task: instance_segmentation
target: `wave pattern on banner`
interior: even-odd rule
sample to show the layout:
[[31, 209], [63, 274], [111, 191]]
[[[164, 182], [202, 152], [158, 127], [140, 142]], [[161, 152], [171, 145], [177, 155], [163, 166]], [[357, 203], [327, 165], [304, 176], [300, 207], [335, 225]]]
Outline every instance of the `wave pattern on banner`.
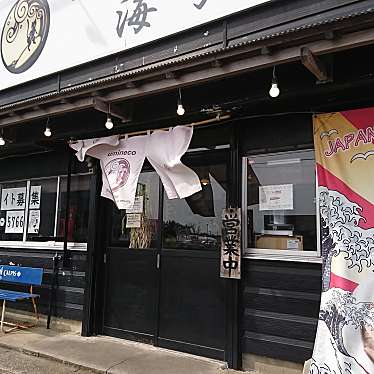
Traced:
[[337, 256], [342, 252], [346, 254], [345, 258], [349, 263], [348, 268], [356, 268], [358, 272], [362, 272], [363, 268], [371, 268], [374, 264], [374, 229], [364, 229], [358, 226], [361, 220], [366, 221], [362, 214], [362, 208], [357, 204], [351, 201], [345, 196], [337, 191], [329, 190], [325, 187], [321, 186], [319, 188], [321, 227], [325, 234], [323, 237], [322, 244], [324, 254], [328, 253], [333, 256]]
[[336, 288], [334, 288], [322, 294], [320, 317], [317, 340], [319, 350], [323, 350], [324, 363], [317, 360], [323, 355], [315, 354], [311, 364], [310, 374], [347, 374], [345, 373], [360, 374], [373, 373], [372, 356], [369, 359], [365, 344], [362, 339], [362, 331], [372, 331], [374, 328], [374, 311], [372, 308], [372, 302], [360, 301], [360, 295], [356, 296], [354, 291], [353, 293]]
[[[309, 374], [361, 374], [374, 373], [374, 312], [374, 298], [372, 290], [374, 289], [374, 228], [364, 229], [359, 226], [360, 221], [365, 219], [362, 214], [362, 208], [340, 192], [319, 186], [319, 197], [322, 240], [322, 251], [324, 259], [323, 288], [315, 348]], [[365, 269], [368, 275], [353, 291], [335, 287], [331, 288], [330, 279], [333, 258], [343, 254], [346, 268], [360, 275]]]

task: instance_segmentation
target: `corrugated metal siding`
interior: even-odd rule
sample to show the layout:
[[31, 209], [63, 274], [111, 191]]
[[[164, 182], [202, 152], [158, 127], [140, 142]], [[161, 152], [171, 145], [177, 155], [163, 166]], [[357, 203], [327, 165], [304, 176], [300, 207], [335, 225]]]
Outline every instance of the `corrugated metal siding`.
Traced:
[[242, 352], [284, 360], [297, 362], [301, 363], [311, 357], [317, 324], [320, 300], [321, 284], [321, 265], [304, 263], [254, 260], [245, 259], [243, 269], [242, 292]]
[[[67, 270], [59, 268], [58, 281], [58, 285], [56, 295], [56, 306], [53, 312], [54, 316], [77, 320], [82, 320], [83, 314], [86, 261], [86, 253], [79, 251], [73, 252], [72, 265], [71, 269]], [[0, 248], [0, 264], [8, 264], [11, 262], [19, 266], [36, 267], [44, 268], [43, 281], [41, 287], [34, 287], [34, 292], [40, 295], [40, 299], [38, 302], [38, 309], [43, 314], [48, 314], [50, 285], [52, 280], [52, 269], [53, 263], [52, 259], [55, 253], [52, 251], [39, 251], [24, 249], [8, 249]], [[9, 304], [9, 307], [16, 309], [32, 311], [32, 307], [30, 301], [21, 301], [13, 304]], [[3, 282], [0, 282], [0, 288], [27, 291], [24, 285], [20, 286]]]

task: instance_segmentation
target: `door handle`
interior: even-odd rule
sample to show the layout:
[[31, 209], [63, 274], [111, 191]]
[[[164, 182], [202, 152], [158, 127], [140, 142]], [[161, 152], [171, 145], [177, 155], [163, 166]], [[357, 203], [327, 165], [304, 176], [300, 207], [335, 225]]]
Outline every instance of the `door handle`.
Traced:
[[160, 269], [160, 254], [159, 253], [157, 254], [156, 267], [158, 269]]

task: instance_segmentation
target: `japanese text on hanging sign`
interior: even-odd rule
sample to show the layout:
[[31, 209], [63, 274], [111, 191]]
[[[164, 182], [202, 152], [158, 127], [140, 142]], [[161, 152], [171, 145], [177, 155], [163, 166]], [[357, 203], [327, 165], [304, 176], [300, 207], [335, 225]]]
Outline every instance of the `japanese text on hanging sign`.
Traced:
[[240, 279], [241, 275], [240, 269], [241, 267], [241, 217], [240, 208], [230, 208], [228, 209], [224, 209], [222, 215], [222, 227], [221, 250], [221, 268], [220, 273], [221, 277], [227, 278]]

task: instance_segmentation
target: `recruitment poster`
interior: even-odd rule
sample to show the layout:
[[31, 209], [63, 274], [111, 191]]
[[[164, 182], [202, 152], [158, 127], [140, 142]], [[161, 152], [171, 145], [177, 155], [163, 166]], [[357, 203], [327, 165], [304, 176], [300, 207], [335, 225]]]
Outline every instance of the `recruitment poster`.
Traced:
[[312, 374], [361, 374], [374, 373], [374, 154], [374, 108], [319, 115], [314, 118], [314, 138], [316, 153], [321, 228], [321, 247], [323, 258], [323, 288], [317, 333], [310, 372]]

